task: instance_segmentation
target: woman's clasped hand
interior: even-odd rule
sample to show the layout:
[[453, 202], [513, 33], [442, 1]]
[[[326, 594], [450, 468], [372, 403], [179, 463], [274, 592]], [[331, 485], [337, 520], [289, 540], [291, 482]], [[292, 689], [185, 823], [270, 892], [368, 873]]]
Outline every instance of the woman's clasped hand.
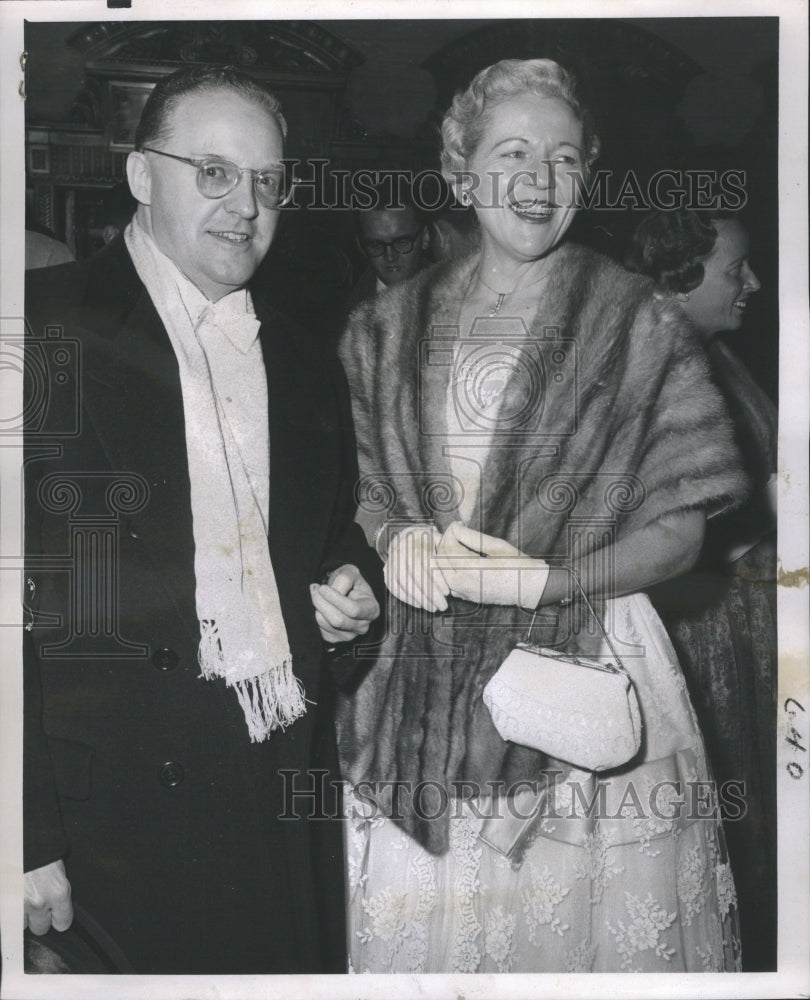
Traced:
[[409, 526], [397, 534], [391, 545], [385, 569], [386, 584], [395, 597], [411, 605], [431, 612], [448, 610], [447, 597], [451, 596], [478, 604], [513, 605], [532, 610], [539, 604], [549, 575], [549, 566], [541, 559], [532, 558], [504, 539], [485, 534], [456, 521], [450, 524], [442, 535], [434, 525], [424, 524]]
[[[340, 347], [353, 399], [361, 478], [383, 483], [384, 507], [366, 504], [360, 516], [378, 544], [387, 541], [388, 629], [358, 687], [340, 698], [338, 724], [342, 772], [349, 784], [346, 831], [351, 968], [371, 972], [724, 971], [740, 966], [734, 887], [718, 817], [692, 818], [684, 800], [661, 809], [654, 790], [710, 781], [705, 751], [674, 650], [643, 589], [689, 568], [698, 556], [707, 511], [737, 502], [746, 489], [730, 427], [703, 355], [678, 308], [657, 296], [653, 283], [566, 239], [600, 143], [570, 75], [555, 62], [507, 60], [485, 69], [455, 99], [442, 124], [444, 176], [460, 203], [475, 212], [481, 245], [464, 258], [445, 261], [367, 302], [352, 314]], [[483, 698], [484, 689], [526, 634], [528, 611], [561, 604], [536, 624], [535, 640], [567, 657], [609, 663], [618, 647], [637, 698], [644, 739], [632, 762], [610, 772], [587, 771], [538, 749], [545, 728], [570, 724], [546, 689], [538, 701], [537, 733], [522, 743], [501, 737]], [[538, 797], [552, 773], [557, 802], [604, 801], [605, 807], [581, 816], [574, 804], [563, 819], [536, 815]], [[587, 617], [569, 599], [572, 580], [556, 566], [570, 567], [594, 607]], [[353, 790], [377, 789], [382, 816], [354, 807]], [[606, 708], [584, 731], [609, 734], [621, 721]], [[515, 831], [505, 803], [514, 802], [538, 823]], [[621, 804], [640, 794], [644, 813], [629, 814]], [[480, 807], [488, 799], [500, 808], [485, 821]], [[516, 848], [521, 860], [502, 856], [504, 843]], [[384, 789], [410, 790], [395, 803]]]

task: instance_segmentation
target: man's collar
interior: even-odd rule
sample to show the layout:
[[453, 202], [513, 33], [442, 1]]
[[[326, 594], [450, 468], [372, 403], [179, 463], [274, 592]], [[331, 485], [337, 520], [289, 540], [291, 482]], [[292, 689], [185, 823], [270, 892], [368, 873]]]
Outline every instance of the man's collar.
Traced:
[[140, 238], [147, 243], [159, 264], [167, 270], [176, 285], [182, 303], [195, 329], [204, 317], [208, 318], [225, 333], [238, 349], [244, 352], [255, 339], [259, 328], [249, 291], [245, 288], [236, 289], [213, 303], [157, 245], [150, 233], [133, 217], [131, 225], [139, 230]]

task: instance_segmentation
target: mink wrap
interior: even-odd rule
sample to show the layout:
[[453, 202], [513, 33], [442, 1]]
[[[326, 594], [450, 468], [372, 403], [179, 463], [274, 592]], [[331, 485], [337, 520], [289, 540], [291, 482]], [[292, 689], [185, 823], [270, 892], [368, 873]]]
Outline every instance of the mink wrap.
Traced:
[[[467, 341], [483, 362], [509, 342], [522, 360], [504, 387], [500, 413], [515, 418], [501, 420], [478, 459], [483, 467], [470, 526], [507, 540], [531, 556], [564, 559], [600, 548], [671, 513], [699, 507], [712, 512], [738, 504], [746, 494], [746, 482], [722, 398], [711, 381], [704, 349], [676, 308], [655, 294], [651, 283], [587, 249], [569, 243], [555, 250], [530, 329], [506, 314], [476, 323]], [[425, 783], [418, 810], [391, 786], [387, 799], [388, 812], [431, 853], [442, 854], [448, 849], [448, 809], [441, 809], [443, 795], [469, 795], [469, 788], [487, 790], [487, 783], [542, 779], [544, 769], [566, 770], [539, 752], [501, 740], [480, 697], [484, 687], [516, 642], [524, 638], [530, 615], [518, 607], [477, 606], [451, 598], [448, 614], [429, 615], [389, 597], [387, 636], [373, 652], [373, 663], [355, 692], [342, 698], [338, 721], [343, 773], [349, 781]], [[475, 384], [452, 383], [459, 313], [479, 260], [474, 256], [442, 263], [364, 304], [351, 316], [339, 350], [350, 382], [359, 451], [358, 518], [370, 536], [402, 522], [431, 521], [442, 531], [458, 517], [459, 483], [451, 474], [447, 448], [476, 461], [477, 428], [472, 420], [462, 438], [448, 436], [447, 392], [475, 392]], [[534, 641], [587, 651], [587, 629], [572, 641], [569, 612], [548, 607], [533, 634]]]

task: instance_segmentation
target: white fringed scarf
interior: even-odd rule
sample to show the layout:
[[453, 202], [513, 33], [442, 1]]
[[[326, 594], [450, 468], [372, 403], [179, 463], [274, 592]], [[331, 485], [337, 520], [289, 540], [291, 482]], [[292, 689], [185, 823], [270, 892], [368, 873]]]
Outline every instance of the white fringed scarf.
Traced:
[[137, 272], [145, 286], [168, 333], [178, 361], [184, 410], [195, 548], [196, 610], [200, 625], [199, 662], [205, 679], [220, 677], [235, 691], [245, 716], [251, 740], [260, 743], [275, 729], [288, 726], [306, 712], [303, 686], [292, 670], [292, 659], [268, 546], [269, 480], [269, 438], [267, 430], [267, 385], [258, 333], [259, 325], [245, 289], [211, 303], [157, 247], [135, 218], [125, 231], [125, 240]]

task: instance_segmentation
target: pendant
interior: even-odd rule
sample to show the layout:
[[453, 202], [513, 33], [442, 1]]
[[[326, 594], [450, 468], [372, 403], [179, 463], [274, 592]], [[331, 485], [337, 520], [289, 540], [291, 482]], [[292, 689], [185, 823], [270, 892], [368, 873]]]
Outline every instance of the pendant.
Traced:
[[489, 317], [494, 318], [499, 311], [506, 297], [506, 293], [498, 293], [498, 297], [496, 302], [489, 312]]

